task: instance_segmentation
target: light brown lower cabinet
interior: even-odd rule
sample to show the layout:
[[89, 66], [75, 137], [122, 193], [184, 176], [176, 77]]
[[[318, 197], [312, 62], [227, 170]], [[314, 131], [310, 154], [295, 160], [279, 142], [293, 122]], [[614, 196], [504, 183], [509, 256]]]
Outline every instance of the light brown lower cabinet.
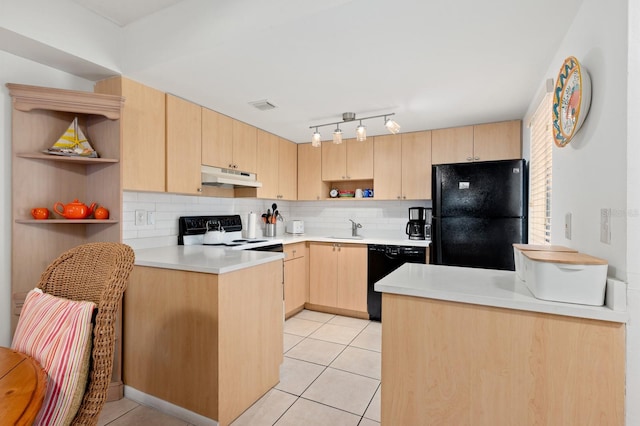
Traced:
[[383, 294], [382, 303], [385, 316], [382, 326], [382, 363], [381, 426], [422, 424], [454, 425], [624, 425], [625, 416], [625, 324], [444, 301], [392, 294]]
[[312, 308], [332, 312], [339, 313], [344, 310], [367, 319], [367, 246], [356, 244], [332, 243], [309, 243], [309, 302]]
[[228, 425], [279, 381], [279, 368], [283, 360], [283, 274], [282, 260], [219, 275], [139, 266], [134, 267], [124, 298], [123, 320], [124, 324], [124, 382], [128, 386], [216, 421], [222, 426]]
[[307, 260], [305, 243], [297, 243], [284, 246], [285, 259], [284, 262], [284, 293], [285, 317], [287, 318], [302, 310], [307, 300], [308, 287], [307, 270]]

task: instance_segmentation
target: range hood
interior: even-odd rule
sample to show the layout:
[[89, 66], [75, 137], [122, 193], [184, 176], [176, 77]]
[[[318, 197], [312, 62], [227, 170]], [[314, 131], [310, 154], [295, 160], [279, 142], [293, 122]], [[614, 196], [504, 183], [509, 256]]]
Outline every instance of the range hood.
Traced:
[[256, 174], [229, 169], [225, 169], [203, 165], [201, 167], [201, 173], [202, 185], [224, 187], [228, 188], [235, 187], [251, 187], [258, 188], [262, 187], [262, 183], [257, 181]]

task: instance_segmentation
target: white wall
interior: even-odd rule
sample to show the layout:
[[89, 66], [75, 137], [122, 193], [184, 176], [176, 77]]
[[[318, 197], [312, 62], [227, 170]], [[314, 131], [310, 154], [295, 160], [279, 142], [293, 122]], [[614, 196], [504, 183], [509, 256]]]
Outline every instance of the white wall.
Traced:
[[640, 393], [640, 361], [638, 357], [640, 353], [640, 207], [640, 168], [638, 164], [640, 160], [640, 82], [640, 2], [630, 0], [629, 5], [628, 21], [629, 23], [627, 113], [627, 245], [628, 308], [631, 315], [631, 320], [627, 325], [627, 425], [640, 424], [640, 405], [636, 403]]
[[10, 335], [11, 267], [11, 244], [9, 236], [11, 235], [11, 99], [5, 85], [7, 82], [70, 89], [92, 91], [93, 83], [88, 81], [40, 64], [12, 55], [0, 50], [0, 127], [1, 131], [0, 136], [2, 149], [0, 149], [0, 172], [2, 177], [0, 187], [0, 233], [3, 237], [0, 241], [0, 346], [10, 346]]
[[[627, 116], [626, 112], [627, 68], [627, 3], [622, 1], [604, 2], [597, 0], [585, 0], [551, 62], [544, 78], [552, 77], [555, 81], [559, 68], [567, 56], [575, 56], [588, 71], [592, 81], [592, 98], [590, 111], [583, 126], [570, 143], [565, 148], [553, 148], [552, 243], [570, 246], [583, 252], [607, 259], [609, 263], [609, 274], [626, 281], [627, 277], [626, 193]], [[610, 208], [614, 214], [611, 220], [611, 244], [600, 243], [600, 208]], [[572, 213], [572, 240], [566, 239], [564, 233], [565, 213]]]
[[[122, 37], [121, 29], [114, 24], [70, 0], [0, 0], [0, 30], [11, 32], [32, 40], [41, 42], [55, 50], [80, 58], [109, 69], [118, 70], [121, 55]], [[34, 47], [26, 41], [24, 46], [11, 46], [7, 50], [14, 52], [24, 49], [29, 50]], [[42, 52], [42, 59], [46, 58], [46, 53]]]
[[[640, 137], [640, 33], [640, 4], [636, 2], [585, 0], [553, 58], [546, 74], [540, 79], [556, 78], [560, 66], [566, 56], [576, 56], [590, 73], [593, 91], [591, 108], [584, 126], [566, 148], [553, 148], [552, 228], [552, 243], [570, 246], [582, 251], [608, 260], [610, 267], [609, 274], [628, 282], [628, 310], [631, 318], [627, 326], [626, 425], [640, 424], [640, 407], [636, 402], [640, 394], [640, 334], [636, 323], [640, 318], [640, 213], [640, 169], [637, 165], [640, 160], [638, 141]], [[600, 208], [612, 208], [611, 229], [611, 244], [600, 243]], [[572, 212], [572, 239], [567, 241], [564, 236], [564, 217], [566, 212]], [[530, 111], [538, 105], [531, 103]]]

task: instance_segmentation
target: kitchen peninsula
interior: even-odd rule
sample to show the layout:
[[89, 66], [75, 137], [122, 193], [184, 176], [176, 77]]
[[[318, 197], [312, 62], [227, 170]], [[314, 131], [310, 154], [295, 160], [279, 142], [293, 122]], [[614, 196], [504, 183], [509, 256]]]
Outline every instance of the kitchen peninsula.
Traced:
[[383, 292], [382, 363], [381, 425], [419, 424], [428, 418], [431, 424], [595, 424], [624, 425], [625, 376], [625, 325], [627, 313], [599, 307], [536, 300], [513, 272], [432, 265], [406, 264], [376, 284], [376, 290]]
[[124, 376], [128, 387], [218, 422], [221, 426], [229, 424], [279, 381], [279, 368], [283, 358], [283, 253], [226, 250], [221, 248], [201, 246], [171, 246], [136, 251], [136, 263], [124, 299]]

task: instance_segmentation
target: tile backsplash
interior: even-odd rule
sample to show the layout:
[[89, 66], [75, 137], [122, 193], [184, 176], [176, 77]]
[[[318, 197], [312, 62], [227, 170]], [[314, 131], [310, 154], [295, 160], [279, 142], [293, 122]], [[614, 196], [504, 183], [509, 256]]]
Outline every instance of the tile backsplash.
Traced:
[[[373, 235], [388, 235], [403, 238], [408, 216], [408, 208], [416, 206], [431, 207], [431, 200], [407, 201], [345, 200], [307, 201], [287, 201], [246, 198], [221, 198], [158, 193], [123, 191], [123, 242], [131, 246], [135, 249], [173, 245], [177, 244], [178, 224], [178, 217], [188, 215], [214, 215], [237, 214], [243, 218], [243, 228], [250, 212], [256, 212], [259, 218], [274, 202], [278, 204], [278, 209], [285, 221], [293, 219], [305, 220], [305, 232], [316, 234], [333, 233], [347, 234], [351, 228], [350, 219], [362, 224], [361, 234], [366, 236]], [[144, 225], [136, 225], [136, 211], [142, 211]], [[277, 223], [277, 235], [284, 234], [284, 223]], [[148, 224], [149, 212], [153, 212], [154, 224]], [[258, 226], [258, 237], [263, 228]]]

